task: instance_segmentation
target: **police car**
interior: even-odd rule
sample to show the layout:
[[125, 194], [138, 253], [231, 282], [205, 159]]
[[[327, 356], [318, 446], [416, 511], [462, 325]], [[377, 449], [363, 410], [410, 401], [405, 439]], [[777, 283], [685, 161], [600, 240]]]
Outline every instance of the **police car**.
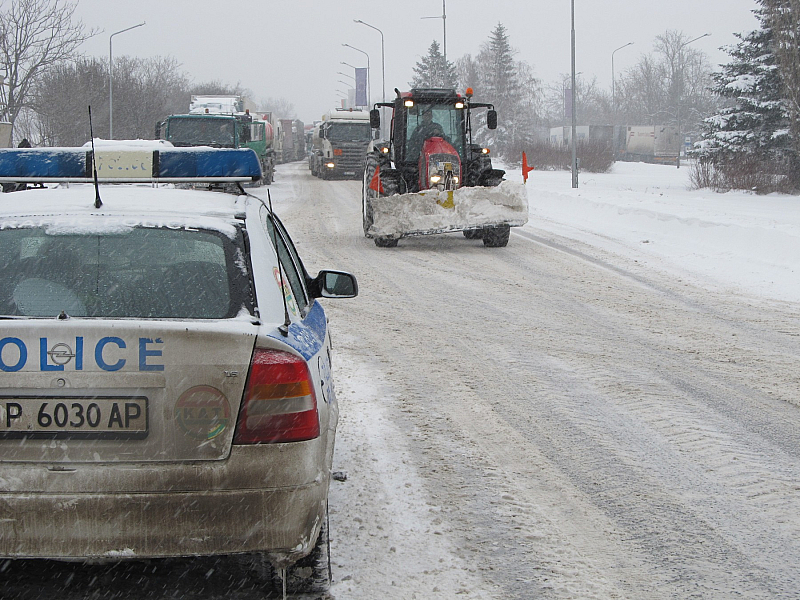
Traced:
[[[353, 275], [328, 269], [310, 278], [284, 226], [264, 201], [244, 193], [240, 184], [257, 180], [262, 172], [253, 150], [144, 148], [92, 149], [0, 149], [0, 182], [43, 187], [0, 196], [0, 558], [106, 559], [259, 553], [280, 569], [310, 554], [322, 541], [338, 411], [331, 371], [331, 346], [325, 313], [317, 298], [355, 297], [358, 289]], [[176, 182], [238, 187], [238, 194], [176, 188]], [[136, 183], [140, 185], [91, 185], [97, 183]]]

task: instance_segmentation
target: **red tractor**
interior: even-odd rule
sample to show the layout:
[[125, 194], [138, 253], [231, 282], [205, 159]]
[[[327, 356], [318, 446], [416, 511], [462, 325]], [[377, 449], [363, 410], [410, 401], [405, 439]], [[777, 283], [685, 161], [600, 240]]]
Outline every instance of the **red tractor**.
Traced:
[[380, 129], [380, 106], [393, 108], [390, 141], [373, 141], [368, 150], [363, 182], [362, 209], [364, 233], [382, 247], [396, 246], [400, 237], [460, 231], [469, 239], [482, 239], [487, 247], [507, 246], [511, 226], [523, 225], [527, 220], [527, 197], [521, 185], [503, 181], [505, 172], [492, 167], [488, 149], [472, 142], [472, 111], [478, 108], [487, 108], [486, 123], [488, 130], [497, 128], [497, 114], [492, 104], [473, 102], [470, 88], [464, 96], [451, 89], [412, 89], [411, 92], [398, 92], [393, 103], [378, 103], [369, 115], [373, 129]]

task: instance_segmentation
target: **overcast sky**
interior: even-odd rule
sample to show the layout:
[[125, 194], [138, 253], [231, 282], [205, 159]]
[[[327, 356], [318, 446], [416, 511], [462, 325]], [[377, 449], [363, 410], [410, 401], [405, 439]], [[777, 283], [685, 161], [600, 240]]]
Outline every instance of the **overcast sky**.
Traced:
[[[442, 0], [381, 0], [374, 2], [347, 0], [292, 0], [285, 2], [262, 0], [79, 0], [77, 15], [87, 26], [99, 28], [100, 33], [82, 47], [85, 54], [108, 57], [110, 34], [145, 21], [147, 25], [113, 37], [113, 56], [174, 56], [195, 82], [218, 80], [252, 89], [255, 102], [270, 97], [283, 97], [293, 103], [298, 118], [309, 123], [334, 106], [348, 79], [336, 72], [353, 73], [342, 61], [361, 68], [367, 65], [366, 55], [341, 45], [347, 43], [369, 53], [372, 99], [381, 100], [381, 35], [376, 31], [353, 21], [358, 18], [382, 30], [385, 40], [385, 70], [387, 98], [392, 98], [393, 88], [408, 89], [413, 67], [434, 40], [443, 43], [442, 19], [421, 19], [442, 14]], [[755, 0], [576, 0], [577, 71], [587, 77], [596, 76], [599, 84], [611, 88], [611, 52], [630, 41], [635, 44], [615, 54], [615, 69], [618, 75], [635, 64], [641, 55], [651, 52], [655, 36], [671, 28], [692, 37], [713, 34], [692, 44], [707, 53], [715, 66], [727, 58], [718, 48], [735, 43], [734, 32], [747, 32], [758, 26], [753, 14]], [[570, 71], [570, 0], [447, 0], [447, 60], [454, 61], [465, 54], [476, 55], [498, 22], [506, 26], [512, 46], [518, 50], [517, 58], [532, 65], [537, 76], [547, 85]]]

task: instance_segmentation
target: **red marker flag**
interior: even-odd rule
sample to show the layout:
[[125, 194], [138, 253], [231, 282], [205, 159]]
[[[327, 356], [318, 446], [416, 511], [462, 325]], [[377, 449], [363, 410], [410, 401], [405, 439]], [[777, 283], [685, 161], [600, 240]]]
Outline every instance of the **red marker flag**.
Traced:
[[369, 188], [381, 194], [384, 193], [384, 188], [380, 179], [379, 166], [377, 166], [369, 185]]
[[527, 183], [528, 173], [534, 170], [534, 166], [528, 166], [526, 153], [523, 150], [522, 157], [522, 173], [524, 182]]

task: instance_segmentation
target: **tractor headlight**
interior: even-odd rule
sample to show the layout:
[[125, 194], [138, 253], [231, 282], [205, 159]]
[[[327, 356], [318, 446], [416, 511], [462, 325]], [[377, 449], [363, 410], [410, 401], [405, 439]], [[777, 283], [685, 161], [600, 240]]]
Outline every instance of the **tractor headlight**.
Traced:
[[430, 176], [430, 182], [436, 184], [437, 184], [441, 181], [442, 177], [438, 174], [435, 174]]

